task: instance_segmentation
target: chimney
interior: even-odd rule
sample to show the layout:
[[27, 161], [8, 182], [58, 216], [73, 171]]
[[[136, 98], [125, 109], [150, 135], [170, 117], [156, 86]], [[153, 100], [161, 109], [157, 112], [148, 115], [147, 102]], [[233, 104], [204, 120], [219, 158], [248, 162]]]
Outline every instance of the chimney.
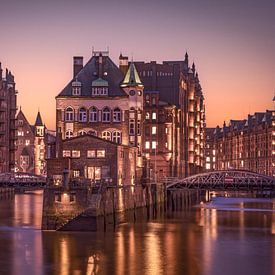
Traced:
[[0, 82], [2, 79], [2, 74], [3, 70], [2, 69], [2, 65], [0, 61]]
[[122, 56], [124, 55], [120, 54], [119, 59], [119, 68], [123, 73], [125, 76], [128, 70], [128, 57], [126, 56]]
[[102, 78], [103, 76], [103, 57], [101, 51], [99, 54], [99, 78]]
[[73, 77], [74, 79], [76, 75], [80, 72], [83, 67], [83, 57], [81, 56], [74, 56], [73, 59]]

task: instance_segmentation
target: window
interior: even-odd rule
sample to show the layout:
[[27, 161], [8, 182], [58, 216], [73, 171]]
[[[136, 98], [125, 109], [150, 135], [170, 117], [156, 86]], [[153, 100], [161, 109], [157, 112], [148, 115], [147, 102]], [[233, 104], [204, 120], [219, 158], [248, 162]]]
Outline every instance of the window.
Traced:
[[81, 94], [81, 87], [79, 86], [75, 86], [73, 87], [72, 88], [72, 95], [77, 96]]
[[88, 131], [89, 136], [90, 135], [97, 136], [97, 131], [93, 130], [89, 130], [91, 131]]
[[90, 122], [97, 122], [98, 118], [98, 112], [97, 108], [93, 107], [90, 111], [90, 119], [89, 117]]
[[206, 161], [209, 162], [210, 162], [210, 157], [206, 157]]
[[156, 141], [152, 141], [152, 149], [156, 149], [157, 143]]
[[105, 158], [105, 150], [97, 150], [97, 158]]
[[63, 150], [63, 157], [70, 157], [71, 155], [71, 151], [69, 150]]
[[150, 136], [150, 128], [151, 127], [147, 126], [145, 128], [145, 136]]
[[119, 108], [115, 108], [113, 112], [113, 122], [120, 122], [121, 120], [121, 110]]
[[148, 112], [146, 112], [145, 119], [148, 120], [150, 119], [150, 113]]
[[157, 119], [157, 115], [156, 112], [152, 112], [152, 120], [156, 120]]
[[138, 121], [137, 126], [137, 135], [141, 135], [141, 132], [140, 121]]
[[82, 130], [78, 132], [78, 135], [81, 136], [86, 134], [87, 133], [83, 130]]
[[89, 169], [87, 170], [88, 174], [88, 178], [94, 180], [100, 180], [101, 178], [101, 167], [96, 167], [92, 166], [87, 168]]
[[82, 122], [86, 122], [87, 120], [87, 112], [85, 108], [81, 108], [79, 112], [79, 121]]
[[102, 134], [102, 138], [107, 140], [111, 140], [111, 133], [108, 131], [104, 131]]
[[169, 128], [165, 127], [165, 133], [168, 134], [168, 129]]
[[156, 97], [152, 97], [152, 105], [156, 105]]
[[129, 135], [134, 135], [135, 133], [135, 121], [134, 120], [130, 120], [129, 125]]
[[75, 158], [79, 158], [80, 156], [80, 150], [72, 150], [72, 157]]
[[26, 146], [30, 145], [30, 140], [26, 139], [28, 140], [25, 140], [25, 144]]
[[76, 178], [80, 176], [80, 171], [78, 170], [73, 170], [73, 177]]
[[23, 126], [23, 120], [19, 120], [18, 123], [19, 126]]
[[209, 170], [210, 170], [211, 166], [210, 167], [210, 163], [206, 163], [206, 169]]
[[111, 113], [109, 108], [107, 107], [105, 107], [102, 112], [102, 121], [105, 122], [110, 122], [110, 117]]
[[157, 131], [157, 127], [156, 126], [152, 126], [152, 135], [156, 135]]
[[68, 121], [73, 121], [74, 117], [74, 112], [72, 108], [70, 107], [68, 107], [65, 112], [65, 120]]
[[90, 158], [95, 158], [96, 156], [96, 151], [94, 150], [88, 150], [87, 153], [87, 157]]
[[150, 149], [150, 141], [146, 141], [145, 144], [145, 149]]
[[121, 143], [121, 133], [118, 131], [114, 131], [112, 135], [112, 141], [119, 144]]
[[66, 131], [65, 135], [65, 139], [69, 139], [69, 138], [73, 137], [73, 132], [71, 130], [67, 130], [69, 131]]
[[20, 164], [21, 168], [23, 166], [29, 166], [29, 156], [22, 156], [21, 154], [20, 159]]
[[18, 131], [18, 136], [24, 136], [24, 132], [22, 131]]

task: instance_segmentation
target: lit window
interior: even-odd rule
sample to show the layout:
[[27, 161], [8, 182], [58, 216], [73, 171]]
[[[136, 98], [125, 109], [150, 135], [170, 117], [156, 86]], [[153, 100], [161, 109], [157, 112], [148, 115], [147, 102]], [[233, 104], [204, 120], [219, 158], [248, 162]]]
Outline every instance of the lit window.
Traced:
[[30, 140], [26, 139], [28, 140], [25, 140], [25, 144], [26, 146], [30, 145]]
[[24, 136], [24, 132], [22, 131], [18, 131], [18, 136]]
[[63, 150], [63, 157], [70, 157], [71, 155], [71, 151], [69, 150]]
[[210, 162], [210, 157], [206, 157], [206, 161], [209, 162]]
[[213, 154], [215, 157], [216, 152], [217, 151], [213, 150]]
[[97, 150], [97, 158], [105, 158], [105, 150]]
[[146, 113], [145, 119], [148, 120], [150, 119], [150, 114], [151, 113], [147, 112]]
[[78, 150], [72, 150], [72, 157], [75, 158], [79, 158], [80, 156], [80, 151]]
[[120, 145], [121, 141], [121, 133], [118, 131], [116, 131], [112, 133], [112, 141], [116, 143], [119, 143]]
[[156, 112], [152, 112], [152, 120], [156, 120], [157, 119], [157, 115]]
[[169, 143], [165, 142], [165, 147], [168, 148], [168, 144]]
[[95, 158], [96, 156], [95, 150], [88, 150], [87, 153], [87, 157], [90, 158]]
[[82, 122], [86, 122], [87, 120], [87, 112], [85, 108], [81, 108], [79, 112], [79, 121]]
[[152, 149], [156, 149], [157, 143], [156, 141], [152, 141]]
[[80, 171], [78, 170], [73, 170], [73, 177], [76, 178], [80, 176]]
[[113, 112], [113, 121], [116, 122], [120, 122], [121, 120], [121, 110], [119, 108], [115, 108]]
[[102, 121], [105, 122], [110, 122], [111, 114], [110, 109], [107, 107], [105, 107], [102, 112]]
[[168, 134], [168, 129], [169, 128], [165, 127], [165, 133]]
[[209, 170], [211, 168], [210, 163], [206, 163], [206, 169]]
[[157, 132], [157, 127], [156, 126], [152, 126], [152, 135], [155, 135]]
[[111, 133], [108, 131], [104, 131], [102, 134], [102, 138], [106, 140], [111, 140]]
[[79, 85], [78, 87], [76, 86], [72, 88], [72, 95], [77, 96], [81, 94], [81, 88]]
[[98, 112], [97, 108], [93, 107], [90, 111], [90, 115], [89, 120], [92, 122], [97, 122], [98, 118]]
[[145, 147], [146, 149], [150, 149], [150, 142], [148, 141], [145, 142]]
[[154, 97], [152, 97], [152, 105], [156, 105], [156, 98]]
[[214, 158], [213, 156], [213, 162], [217, 161], [216, 160], [215, 156]]
[[74, 117], [74, 112], [72, 108], [70, 107], [69, 106], [66, 110], [65, 115], [65, 120], [68, 121], [73, 121]]

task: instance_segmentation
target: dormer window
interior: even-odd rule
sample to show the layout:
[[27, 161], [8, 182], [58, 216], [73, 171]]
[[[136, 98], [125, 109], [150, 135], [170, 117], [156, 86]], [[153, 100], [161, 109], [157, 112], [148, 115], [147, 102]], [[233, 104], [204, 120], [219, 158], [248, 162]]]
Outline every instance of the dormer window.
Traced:
[[92, 82], [92, 96], [108, 96], [108, 82], [100, 77]]
[[72, 82], [72, 95], [75, 96], [80, 96], [81, 94], [81, 86], [82, 86], [81, 82], [79, 82], [76, 78], [76, 80]]

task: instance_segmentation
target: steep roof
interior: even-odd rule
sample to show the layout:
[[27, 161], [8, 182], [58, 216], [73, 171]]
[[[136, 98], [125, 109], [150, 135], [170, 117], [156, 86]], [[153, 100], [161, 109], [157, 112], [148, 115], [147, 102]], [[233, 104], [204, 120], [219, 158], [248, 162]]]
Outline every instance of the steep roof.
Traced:
[[[123, 74], [113, 61], [111, 60], [109, 56], [102, 56], [102, 67], [100, 71], [99, 64], [99, 56], [94, 55], [91, 58], [76, 76], [77, 81], [81, 83], [81, 96], [91, 96], [92, 86], [95, 80], [97, 84], [100, 80], [101, 85], [104, 80], [104, 85], [108, 84], [108, 94], [110, 97], [117, 96], [126, 96], [126, 94], [120, 86], [120, 85], [124, 78]], [[67, 84], [65, 88], [61, 91], [57, 97], [70, 96], [72, 95], [72, 84], [75, 80], [75, 77]]]
[[131, 62], [127, 72], [123, 81], [121, 85], [121, 87], [131, 87], [139, 86], [143, 87], [143, 85], [140, 79], [139, 75], [133, 62]]
[[43, 126], [43, 124], [41, 116], [40, 111], [38, 111], [35, 123], [35, 126]]

